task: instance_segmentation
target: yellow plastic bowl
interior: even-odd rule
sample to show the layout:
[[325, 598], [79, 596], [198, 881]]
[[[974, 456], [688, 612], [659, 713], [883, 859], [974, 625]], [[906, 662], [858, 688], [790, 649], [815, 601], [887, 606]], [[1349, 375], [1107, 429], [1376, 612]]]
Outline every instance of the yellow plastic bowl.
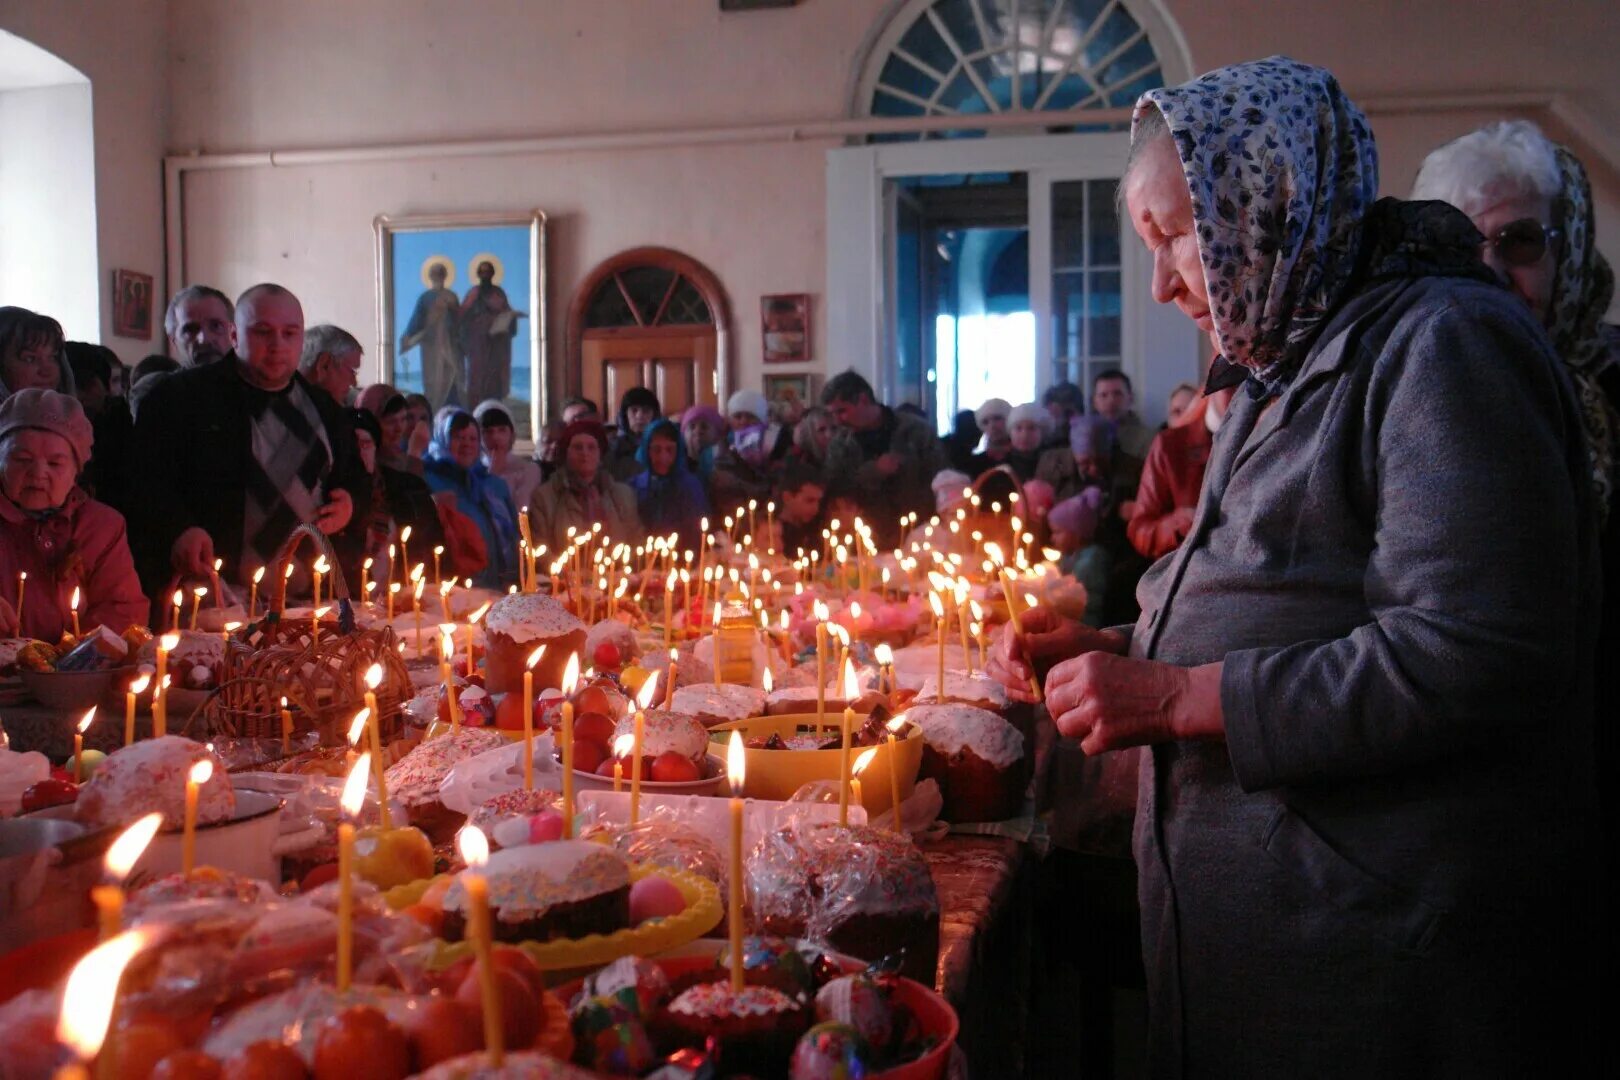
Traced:
[[[771, 750], [745, 749], [745, 797], [766, 800], [787, 800], [804, 784], [819, 780], [839, 780], [842, 773], [842, 750]], [[720, 745], [714, 752], [723, 756], [730, 730], [741, 730], [745, 739], [776, 734], [785, 739], [802, 730], [807, 731], [817, 726], [815, 714], [780, 714], [719, 725], [711, 729], [711, 739]], [[875, 757], [859, 775], [863, 805], [870, 816], [888, 811], [892, 804], [890, 745], [886, 739], [878, 745]], [[906, 736], [897, 740], [895, 745], [901, 800], [909, 797], [915, 785], [924, 746], [921, 730], [914, 725]], [[829, 730], [836, 730], [842, 714], [828, 710]], [[852, 764], [867, 748], [851, 747]]]

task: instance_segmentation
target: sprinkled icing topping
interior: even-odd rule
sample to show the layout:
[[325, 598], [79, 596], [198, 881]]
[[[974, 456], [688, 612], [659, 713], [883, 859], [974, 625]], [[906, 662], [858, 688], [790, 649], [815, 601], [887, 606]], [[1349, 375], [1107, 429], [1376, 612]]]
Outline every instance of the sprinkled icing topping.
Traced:
[[826, 749], [831, 736], [830, 732], [826, 733], [817, 733], [806, 732], [794, 734], [785, 740], [788, 750], [819, 750]]
[[183, 828], [186, 783], [192, 765], [205, 758], [214, 760], [214, 774], [199, 790], [198, 823], [212, 823], [229, 819], [235, 811], [234, 788], [223, 764], [201, 743], [173, 735], [138, 742], [113, 752], [83, 787], [74, 809], [77, 820], [93, 827], [122, 826], [154, 811], [162, 811], [166, 831]]
[[446, 734], [420, 743], [403, 758], [387, 769], [385, 775], [391, 798], [398, 800], [408, 807], [418, 806], [438, 800], [440, 787], [452, 767], [460, 761], [508, 744], [504, 736], [497, 731], [464, 727], [459, 734]]
[[993, 765], [1006, 769], [1021, 760], [1024, 752], [1024, 742], [1022, 734], [998, 714], [969, 705], [947, 704], [915, 706], [906, 712], [907, 719], [920, 727], [929, 745], [941, 753], [951, 755], [967, 750]]
[[506, 594], [495, 602], [482, 622], [489, 633], [499, 633], [519, 644], [554, 638], [585, 629], [584, 624], [571, 613], [560, 601], [541, 593]]
[[[583, 841], [555, 841], [501, 850], [492, 854], [483, 874], [489, 882], [490, 904], [502, 922], [522, 922], [548, 912], [554, 906], [587, 900], [629, 885], [629, 870], [623, 859], [609, 848]], [[461, 910], [465, 904], [465, 889], [460, 876], [446, 893], [444, 905], [447, 910]]]
[[[979, 674], [969, 675], [965, 672], [947, 671], [945, 681], [946, 702], [966, 703], [983, 709], [998, 710], [1005, 709], [1010, 702], [1004, 688], [992, 679]], [[938, 699], [937, 678], [936, 674], [925, 679], [917, 697], [921, 701], [934, 701]]]
[[594, 1075], [536, 1051], [507, 1052], [501, 1067], [492, 1066], [488, 1052], [480, 1050], [441, 1062], [416, 1075], [416, 1080], [589, 1080]]
[[724, 722], [744, 719], [762, 714], [766, 697], [762, 690], [741, 685], [724, 683], [717, 686], [711, 683], [676, 688], [673, 700], [674, 709], [705, 721]]
[[716, 1019], [741, 1016], [764, 1016], [789, 1013], [798, 1009], [797, 1004], [783, 992], [767, 986], [746, 986], [740, 991], [732, 991], [729, 981], [696, 984], [676, 997], [668, 1006], [669, 1012], [708, 1019]]
[[[671, 710], [651, 709], [644, 712], [642, 751], [643, 756], [655, 757], [667, 751], [674, 751], [687, 758], [697, 759], [705, 754], [708, 743], [708, 731], [694, 716]], [[622, 736], [634, 735], [633, 715], [619, 721], [614, 732], [615, 741]]]
[[470, 818], [469, 823], [486, 831], [495, 823], [508, 818], [532, 815], [545, 810], [557, 808], [560, 804], [560, 794], [544, 789], [527, 790], [520, 788], [501, 793], [487, 800], [478, 807]]

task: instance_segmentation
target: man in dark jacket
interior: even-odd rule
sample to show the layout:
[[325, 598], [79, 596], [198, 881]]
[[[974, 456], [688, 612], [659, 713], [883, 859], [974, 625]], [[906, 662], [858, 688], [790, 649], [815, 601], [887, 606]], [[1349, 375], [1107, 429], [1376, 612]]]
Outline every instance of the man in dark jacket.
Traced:
[[364, 516], [356, 520], [355, 506], [369, 504], [369, 486], [354, 449], [354, 441], [340, 409], [296, 373], [304, 338], [303, 311], [295, 295], [277, 284], [250, 287], [237, 301], [235, 313], [238, 349], [218, 363], [176, 372], [152, 391], [142, 404], [135, 432], [131, 509], [138, 564], [148, 595], [159, 596], [174, 575], [208, 577], [216, 555], [223, 560], [222, 577], [240, 584], [269, 562], [297, 524], [312, 523], [330, 537], [350, 582], [364, 537]]
[[925, 517], [932, 514], [934, 503], [931, 480], [947, 463], [939, 440], [927, 422], [876, 403], [870, 383], [852, 370], [833, 377], [822, 391], [821, 402], [839, 426], [829, 446], [824, 472], [830, 483], [836, 479], [849, 489], [861, 506], [866, 523], [871, 526], [880, 549], [892, 548], [899, 540], [899, 518], [912, 510]]

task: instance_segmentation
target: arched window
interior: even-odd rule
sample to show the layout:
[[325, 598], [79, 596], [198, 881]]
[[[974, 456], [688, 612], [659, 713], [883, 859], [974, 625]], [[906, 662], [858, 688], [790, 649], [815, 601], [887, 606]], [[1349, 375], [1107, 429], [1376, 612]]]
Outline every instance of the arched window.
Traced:
[[[1147, 26], [1120, 0], [907, 0], [879, 27], [851, 104], [858, 114], [889, 117], [956, 116], [1129, 107], [1142, 92], [1166, 83], [1161, 61]], [[948, 133], [873, 136], [873, 141], [903, 141], [927, 138], [981, 136], [983, 131], [955, 130]], [[1079, 130], [1071, 122], [1054, 130]]]

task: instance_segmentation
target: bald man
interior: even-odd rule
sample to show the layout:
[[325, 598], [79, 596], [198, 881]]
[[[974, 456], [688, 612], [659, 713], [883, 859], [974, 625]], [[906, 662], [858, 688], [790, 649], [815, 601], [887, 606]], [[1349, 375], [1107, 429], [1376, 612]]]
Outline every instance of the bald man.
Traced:
[[138, 563], [148, 595], [162, 599], [175, 576], [207, 578], [217, 557], [226, 580], [243, 583], [272, 558], [297, 525], [309, 522], [331, 538], [350, 582], [363, 538], [363, 522], [353, 523], [355, 505], [369, 505], [369, 486], [342, 410], [297, 372], [305, 338], [303, 312], [297, 297], [280, 285], [260, 284], [245, 291], [234, 306], [237, 350], [216, 363], [181, 371], [168, 378], [143, 401], [136, 429], [132, 510]]

